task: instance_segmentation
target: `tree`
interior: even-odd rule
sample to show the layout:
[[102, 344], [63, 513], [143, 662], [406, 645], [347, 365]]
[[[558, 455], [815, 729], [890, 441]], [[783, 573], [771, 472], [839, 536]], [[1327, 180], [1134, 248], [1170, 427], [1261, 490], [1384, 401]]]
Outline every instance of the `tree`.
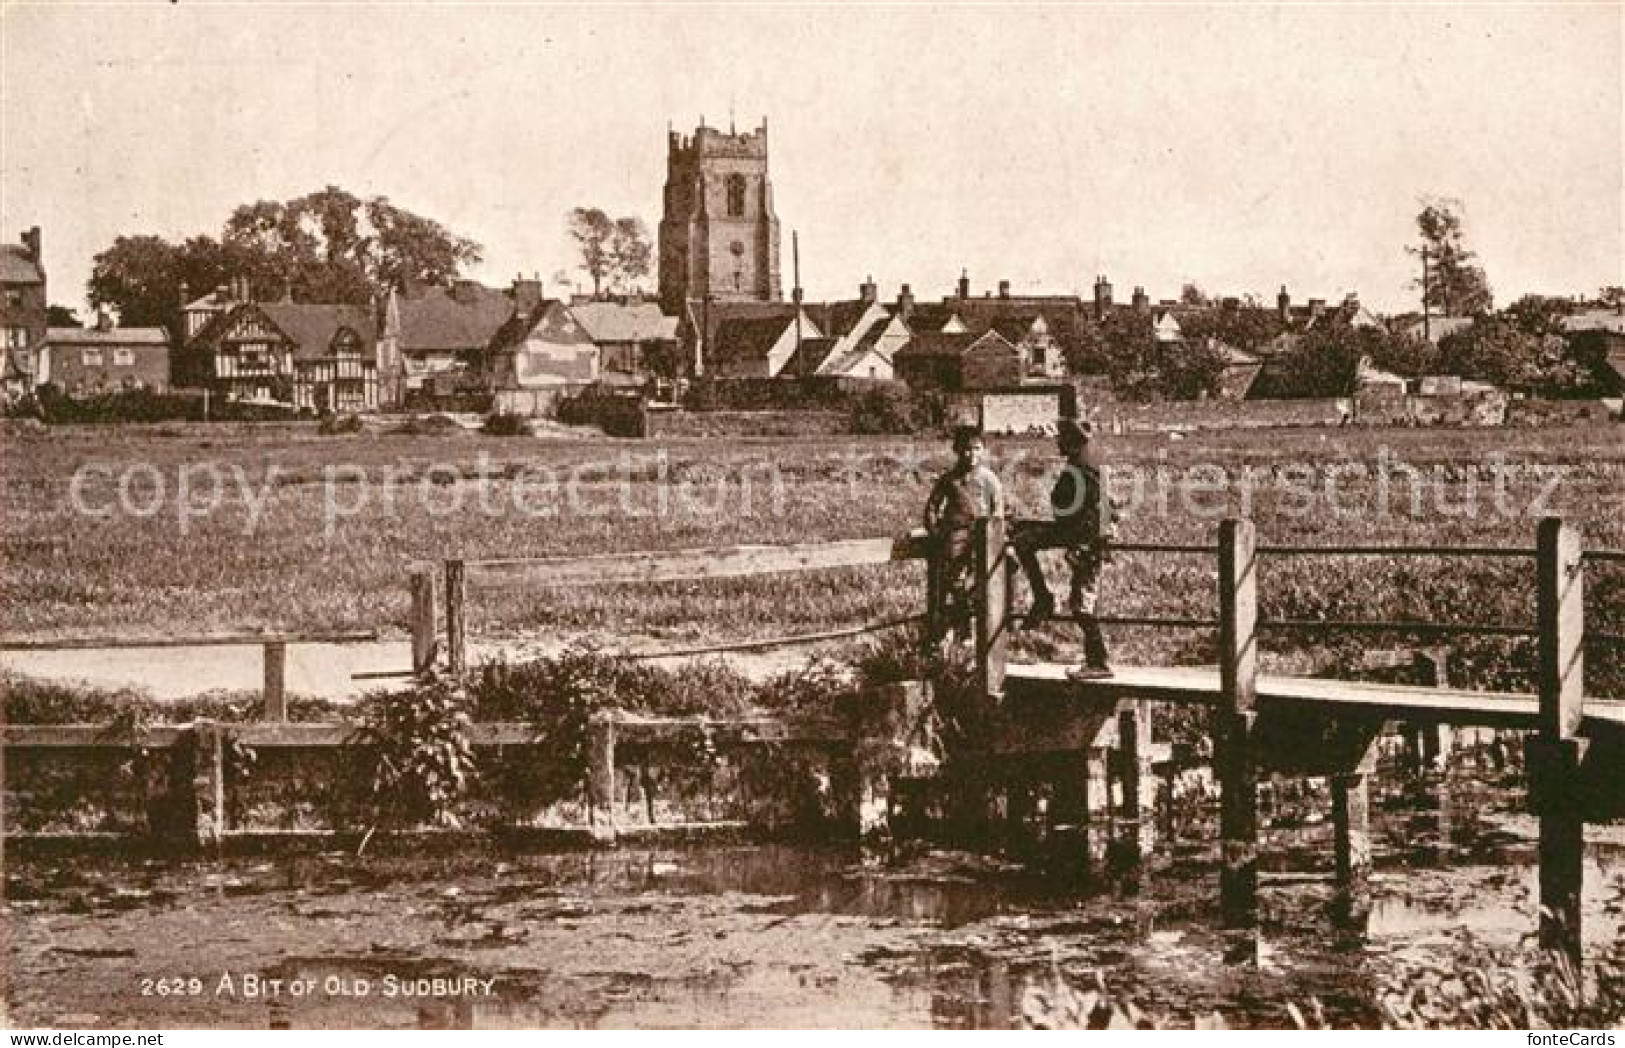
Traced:
[[1411, 283], [1422, 291], [1424, 308], [1439, 310], [1444, 315], [1477, 315], [1489, 312], [1493, 307], [1492, 294], [1484, 272], [1475, 262], [1476, 255], [1464, 246], [1459, 201], [1438, 200], [1426, 203], [1417, 218], [1420, 243], [1406, 251], [1425, 260], [1427, 278], [1418, 278]]
[[1219, 391], [1220, 379], [1229, 362], [1220, 343], [1208, 337], [1187, 338], [1180, 341], [1159, 344], [1158, 363], [1158, 386], [1163, 395], [1171, 399], [1195, 399], [1201, 396], [1215, 394]]
[[1539, 381], [1547, 363], [1544, 359], [1542, 337], [1522, 329], [1510, 320], [1494, 316], [1480, 316], [1468, 327], [1442, 339], [1439, 346], [1441, 370], [1464, 378], [1497, 384], [1522, 386]]
[[1199, 286], [1193, 283], [1186, 283], [1181, 287], [1180, 300], [1183, 304], [1199, 306], [1209, 304], [1209, 299]]
[[646, 228], [641, 220], [631, 216], [613, 220], [601, 209], [576, 207], [570, 212], [567, 219], [568, 233], [576, 241], [581, 257], [581, 268], [592, 278], [594, 298], [602, 297], [606, 287], [626, 290], [649, 272], [652, 254], [652, 248]]
[[464, 266], [480, 262], [483, 248], [472, 240], [453, 234], [439, 223], [396, 206], [383, 195], [364, 200], [340, 188], [333, 186], [286, 202], [262, 201], [238, 207], [227, 221], [222, 240], [227, 247], [241, 252], [251, 281], [264, 297], [286, 294], [303, 301], [363, 304], [412, 284], [446, 284], [457, 278]]
[[481, 261], [481, 245], [452, 233], [434, 221], [398, 208], [382, 196], [364, 200], [334, 186], [287, 202], [261, 201], [237, 207], [227, 219], [219, 241], [202, 234], [176, 244], [151, 235], [122, 236], [95, 257], [86, 294], [93, 305], [117, 307], [122, 324], [133, 326], [163, 325], [178, 333], [182, 290], [193, 297], [240, 278], [248, 281], [257, 299], [271, 299], [290, 294], [299, 301], [363, 304], [410, 283], [446, 284], [458, 276], [463, 266]]
[[52, 327], [81, 327], [81, 322], [72, 308], [56, 304], [50, 304], [47, 310], [47, 326]]
[[1180, 328], [1187, 338], [1192, 340], [1212, 337], [1240, 349], [1252, 351], [1264, 346], [1285, 329], [1276, 311], [1253, 305], [1240, 305], [1236, 307], [1192, 313], [1180, 318]]
[[1625, 308], [1625, 286], [1613, 285], [1599, 288], [1597, 303], [1605, 308], [1616, 309]]
[[616, 220], [609, 246], [617, 286], [624, 291], [632, 290], [642, 278], [649, 274], [652, 256], [652, 247], [647, 229], [642, 221], [636, 217], [628, 216]]
[[1085, 328], [1076, 343], [1066, 346], [1069, 368], [1076, 374], [1105, 374], [1110, 376], [1114, 390], [1122, 396], [1141, 396], [1155, 391], [1158, 365], [1157, 345], [1153, 336], [1153, 319], [1147, 314], [1136, 311], [1118, 311], [1110, 314], [1098, 325]]

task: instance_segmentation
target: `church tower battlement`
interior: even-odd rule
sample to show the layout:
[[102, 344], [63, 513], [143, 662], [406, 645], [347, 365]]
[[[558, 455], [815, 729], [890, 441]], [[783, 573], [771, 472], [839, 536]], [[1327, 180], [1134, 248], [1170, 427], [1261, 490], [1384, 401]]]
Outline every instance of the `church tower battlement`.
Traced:
[[691, 137], [670, 132], [663, 214], [658, 233], [660, 298], [663, 312], [680, 314], [684, 302], [712, 296], [719, 301], [782, 301], [779, 255], [779, 223], [774, 211], [769, 171], [766, 121], [755, 131], [725, 132], [705, 126], [703, 120]]

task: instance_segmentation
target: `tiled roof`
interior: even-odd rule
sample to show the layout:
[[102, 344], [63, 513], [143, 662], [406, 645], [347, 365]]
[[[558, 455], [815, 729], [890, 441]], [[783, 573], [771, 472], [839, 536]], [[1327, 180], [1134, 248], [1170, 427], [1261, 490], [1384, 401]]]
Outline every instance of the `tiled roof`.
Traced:
[[906, 323], [911, 332], [918, 334], [939, 332], [957, 313], [947, 305], [931, 303], [920, 303], [913, 306]]
[[787, 327], [793, 323], [793, 315], [731, 317], [723, 321], [717, 328], [715, 337], [707, 352], [707, 357], [713, 362], [765, 360], [772, 348], [782, 337]]
[[1018, 343], [1028, 338], [1039, 314], [1013, 314], [995, 318], [991, 324], [991, 329], [997, 332], [1009, 342]]
[[677, 318], [663, 316], [657, 304], [651, 302], [634, 305], [611, 302], [591, 302], [568, 307], [594, 342], [624, 342], [669, 341], [676, 337]]
[[255, 304], [274, 325], [295, 342], [295, 357], [302, 359], [328, 356], [333, 339], [341, 328], [348, 327], [354, 330], [361, 340], [361, 352], [364, 357], [370, 354], [376, 335], [371, 308], [355, 305], [278, 302]]
[[803, 339], [802, 343], [792, 354], [781, 369], [780, 374], [798, 376], [809, 376], [818, 373], [827, 362], [836, 339], [826, 337]]
[[806, 307], [809, 315], [826, 335], [837, 338], [844, 337], [850, 333], [873, 304], [862, 300], [849, 300], [823, 304], [813, 304]]
[[0, 246], [0, 282], [12, 284], [43, 283], [45, 278], [40, 267], [21, 245], [5, 244]]
[[168, 345], [168, 333], [162, 328], [114, 328], [107, 330], [92, 328], [52, 327], [47, 330], [47, 343], [54, 345]]
[[400, 349], [404, 352], [450, 351], [483, 349], [514, 312], [514, 303], [508, 292], [487, 287], [470, 281], [462, 283], [456, 293], [447, 288], [429, 287], [414, 295], [399, 295], [396, 300], [400, 325]]
[[898, 352], [897, 357], [948, 356], [958, 357], [980, 337], [971, 333], [945, 333], [938, 331], [917, 332]]

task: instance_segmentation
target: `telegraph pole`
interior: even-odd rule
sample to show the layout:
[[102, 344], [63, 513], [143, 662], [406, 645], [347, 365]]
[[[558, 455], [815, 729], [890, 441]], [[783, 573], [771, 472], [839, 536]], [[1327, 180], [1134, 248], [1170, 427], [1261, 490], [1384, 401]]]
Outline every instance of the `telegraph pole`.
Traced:
[[1422, 303], [1424, 334], [1424, 340], [1431, 343], [1431, 335], [1429, 301], [1429, 282], [1428, 249], [1425, 243], [1421, 249], [1421, 256], [1423, 271], [1422, 294]]
[[803, 294], [800, 281], [799, 264], [799, 232], [793, 229], [792, 235], [793, 269], [793, 291], [792, 295], [795, 312], [795, 346], [799, 366], [799, 352], [802, 347], [802, 300]]

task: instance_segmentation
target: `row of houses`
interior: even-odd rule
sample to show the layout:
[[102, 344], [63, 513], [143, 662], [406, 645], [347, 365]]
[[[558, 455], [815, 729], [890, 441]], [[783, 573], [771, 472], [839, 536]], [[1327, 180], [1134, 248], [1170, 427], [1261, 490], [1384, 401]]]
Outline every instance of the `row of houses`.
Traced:
[[[666, 316], [653, 301], [547, 298], [540, 280], [518, 277], [505, 289], [468, 281], [392, 292], [377, 306], [259, 301], [245, 280], [223, 285], [195, 298], [183, 287], [174, 338], [163, 328], [122, 328], [103, 315], [87, 328], [48, 326], [40, 232], [36, 227], [0, 249], [5, 388], [13, 396], [48, 382], [71, 396], [120, 389], [202, 388], [229, 400], [275, 403], [312, 411], [365, 411], [474, 394], [521, 414], [546, 413], [564, 393], [590, 384], [638, 390], [684, 377], [900, 379], [912, 386], [961, 393], [1056, 384], [1105, 324], [1126, 313], [1146, 318], [1154, 340], [1164, 345], [1193, 344], [1194, 316], [1244, 306], [1239, 303], [1154, 302], [1137, 286], [1127, 303], [1115, 302], [1110, 281], [1098, 277], [1092, 296], [1013, 294], [1008, 280], [974, 296], [966, 273], [940, 301], [918, 301], [907, 283], [884, 303], [872, 278], [860, 283], [856, 299], [808, 304], [797, 287], [788, 302], [688, 300], [678, 317]], [[1267, 384], [1258, 380], [1317, 325], [1386, 326], [1352, 295], [1335, 307], [1318, 298], [1295, 304], [1283, 286], [1273, 311], [1279, 335], [1250, 352], [1201, 335], [1225, 362], [1218, 393], [1224, 399], [1244, 399]], [[1571, 333], [1610, 340], [1607, 355], [1625, 376], [1625, 314], [1592, 309], [1564, 319]], [[1469, 318], [1400, 319], [1404, 334], [1437, 340], [1471, 322]], [[1365, 369], [1361, 384], [1379, 388], [1397, 378]]]

